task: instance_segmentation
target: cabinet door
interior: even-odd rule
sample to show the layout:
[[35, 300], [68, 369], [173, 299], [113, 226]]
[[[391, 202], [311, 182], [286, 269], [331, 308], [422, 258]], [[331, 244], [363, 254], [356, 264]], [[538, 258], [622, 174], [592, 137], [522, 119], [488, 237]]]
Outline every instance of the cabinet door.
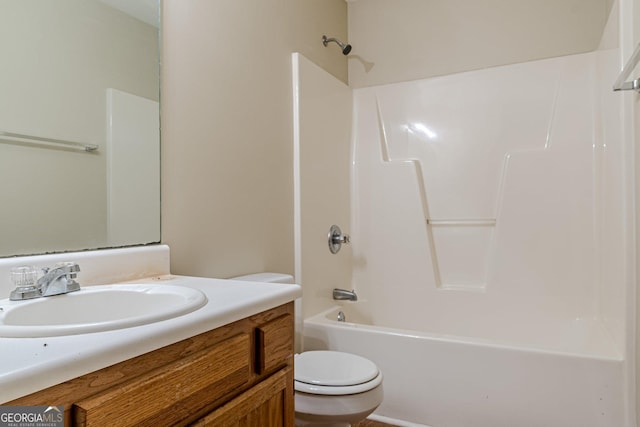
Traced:
[[199, 427], [211, 426], [240, 427], [293, 427], [294, 423], [293, 386], [293, 370], [290, 366], [279, 371], [229, 402], [209, 414], [193, 425]]

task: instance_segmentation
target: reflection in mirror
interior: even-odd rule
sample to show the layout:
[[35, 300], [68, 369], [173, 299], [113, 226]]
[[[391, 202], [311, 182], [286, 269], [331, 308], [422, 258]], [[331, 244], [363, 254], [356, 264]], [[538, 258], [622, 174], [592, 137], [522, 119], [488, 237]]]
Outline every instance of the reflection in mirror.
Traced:
[[[57, 252], [150, 243], [160, 241], [159, 122], [158, 0], [0, 0], [0, 49], [3, 65], [0, 73], [0, 143], [0, 256]], [[98, 146], [94, 151], [85, 151], [85, 145]]]

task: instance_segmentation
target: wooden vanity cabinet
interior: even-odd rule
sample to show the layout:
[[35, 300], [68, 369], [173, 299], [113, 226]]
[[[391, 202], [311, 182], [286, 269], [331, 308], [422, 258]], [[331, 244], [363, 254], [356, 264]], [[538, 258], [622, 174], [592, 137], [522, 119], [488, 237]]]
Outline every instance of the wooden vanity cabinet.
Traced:
[[289, 303], [202, 334], [15, 400], [6, 405], [63, 405], [65, 409], [65, 426], [165, 426], [176, 425], [213, 426], [246, 426], [273, 427], [294, 426], [293, 367], [293, 348], [294, 326], [293, 303]]

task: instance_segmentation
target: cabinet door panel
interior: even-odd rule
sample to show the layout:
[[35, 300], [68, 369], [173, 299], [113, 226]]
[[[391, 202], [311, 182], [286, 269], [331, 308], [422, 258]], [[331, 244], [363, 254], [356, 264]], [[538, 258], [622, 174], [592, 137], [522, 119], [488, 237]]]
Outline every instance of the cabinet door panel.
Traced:
[[294, 422], [293, 395], [293, 371], [291, 366], [281, 370], [216, 410], [197, 422], [194, 426], [199, 427], [227, 426], [232, 427], [285, 427], [293, 426]]
[[74, 407], [76, 425], [85, 426], [102, 426], [107, 425], [115, 427], [172, 425], [188, 419], [208, 404], [227, 395], [236, 388], [249, 381], [251, 375], [250, 358], [250, 341], [249, 334], [243, 333], [151, 372], [77, 402]]

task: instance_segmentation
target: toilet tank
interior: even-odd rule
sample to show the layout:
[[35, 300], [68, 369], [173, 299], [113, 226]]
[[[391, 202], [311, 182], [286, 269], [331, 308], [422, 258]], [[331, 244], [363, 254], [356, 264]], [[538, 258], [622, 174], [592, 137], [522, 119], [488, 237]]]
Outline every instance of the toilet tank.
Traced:
[[253, 274], [228, 278], [231, 280], [248, 281], [257, 282], [276, 283], [291, 284], [295, 283], [292, 275], [285, 274], [279, 273], [265, 272]]

